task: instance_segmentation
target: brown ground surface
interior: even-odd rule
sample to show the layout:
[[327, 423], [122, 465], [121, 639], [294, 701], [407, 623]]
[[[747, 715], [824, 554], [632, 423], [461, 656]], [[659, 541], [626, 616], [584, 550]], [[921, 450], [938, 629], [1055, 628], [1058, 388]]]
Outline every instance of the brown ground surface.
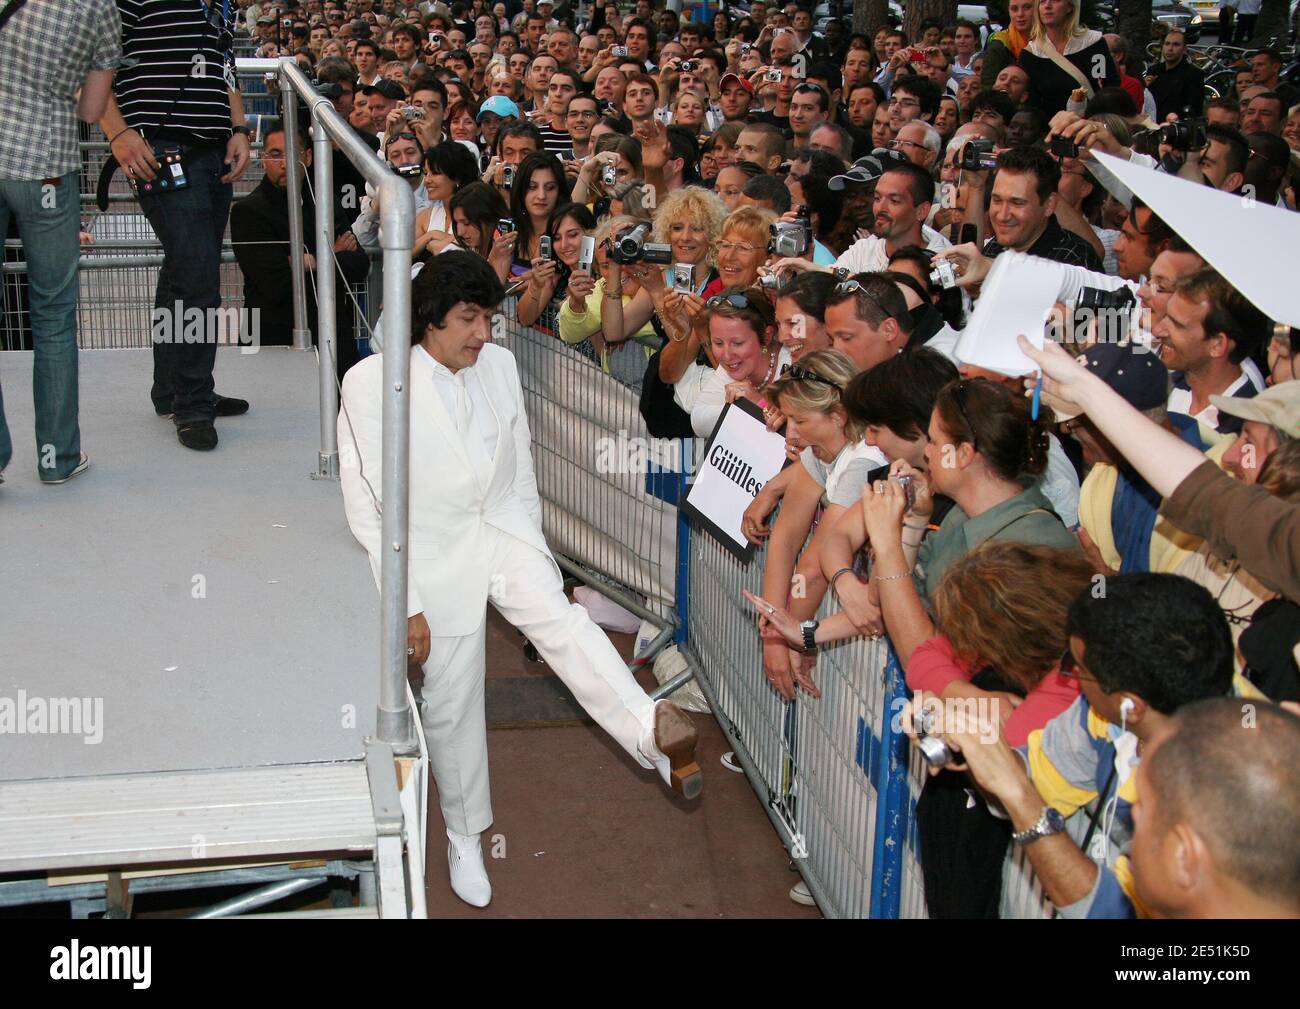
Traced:
[[[786, 852], [745, 777], [724, 768], [719, 758], [729, 748], [717, 723], [709, 715], [693, 715], [700, 735], [700, 761], [706, 781], [703, 797], [689, 804], [667, 790], [654, 773], [644, 770], [592, 724], [550, 724], [532, 727], [488, 729], [495, 822], [483, 841], [494, 901], [482, 911], [465, 905], [449, 890], [444, 836], [435, 796], [431, 796], [427, 877], [429, 917], [819, 917], [817, 910], [792, 903], [787, 892], [798, 879]], [[487, 648], [488, 680], [554, 676], [546, 666], [527, 661], [521, 636], [494, 611], [490, 611]], [[632, 636], [612, 635], [621, 652], [630, 656]], [[493, 839], [499, 837], [506, 857], [491, 858]], [[489, 691], [514, 689], [518, 684], [489, 683]], [[648, 670], [640, 678], [648, 690], [655, 684]]]

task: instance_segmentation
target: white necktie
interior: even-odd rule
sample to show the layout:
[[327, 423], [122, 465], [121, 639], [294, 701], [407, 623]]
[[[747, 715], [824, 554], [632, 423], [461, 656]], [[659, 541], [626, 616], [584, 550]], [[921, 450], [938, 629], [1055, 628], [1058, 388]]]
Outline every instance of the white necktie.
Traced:
[[466, 386], [464, 374], [462, 370], [453, 375], [453, 383], [455, 398], [455, 421], [458, 432], [464, 437], [468, 437], [471, 430], [472, 404]]

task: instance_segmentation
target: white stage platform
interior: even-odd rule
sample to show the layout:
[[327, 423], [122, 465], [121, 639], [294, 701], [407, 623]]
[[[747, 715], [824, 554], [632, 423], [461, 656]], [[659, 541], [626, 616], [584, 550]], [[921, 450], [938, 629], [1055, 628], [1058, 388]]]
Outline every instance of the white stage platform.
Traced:
[[0, 353], [0, 375], [15, 453], [0, 490], [0, 704], [26, 702], [22, 727], [32, 729], [32, 704], [102, 704], [102, 738], [70, 733], [0, 731], [0, 783], [363, 760], [363, 738], [372, 732], [378, 688], [378, 595], [364, 553], [347, 528], [338, 484], [313, 480], [319, 437], [316, 355], [276, 347], [246, 355], [231, 347], [218, 353], [217, 391], [251, 400], [249, 415], [217, 421], [221, 445], [212, 453], [196, 453], [179, 446], [172, 422], [155, 416], [149, 398], [152, 353], [144, 349], [80, 352], [81, 444], [92, 460], [89, 472], [60, 487], [38, 484], [32, 418], [30, 353]]

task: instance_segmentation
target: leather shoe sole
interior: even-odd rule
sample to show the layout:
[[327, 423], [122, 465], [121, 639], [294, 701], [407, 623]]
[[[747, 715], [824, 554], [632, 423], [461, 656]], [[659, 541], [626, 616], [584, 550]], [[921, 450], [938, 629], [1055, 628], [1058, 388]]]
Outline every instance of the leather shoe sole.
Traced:
[[179, 442], [184, 446], [197, 451], [208, 451], [217, 447], [218, 437], [212, 421], [196, 421], [183, 424], [177, 426], [177, 434]]
[[697, 731], [691, 719], [673, 702], [663, 701], [655, 706], [654, 738], [656, 746], [669, 760], [671, 769], [670, 778], [671, 787], [687, 799], [693, 799], [701, 795], [703, 784], [701, 769], [696, 759]]

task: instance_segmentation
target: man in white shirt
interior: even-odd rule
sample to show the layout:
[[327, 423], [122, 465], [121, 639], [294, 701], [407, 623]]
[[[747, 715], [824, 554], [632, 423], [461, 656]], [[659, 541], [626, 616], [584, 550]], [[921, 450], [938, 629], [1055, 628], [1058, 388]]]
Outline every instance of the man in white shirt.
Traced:
[[[936, 231], [924, 225], [933, 200], [934, 182], [929, 173], [911, 162], [901, 161], [886, 166], [876, 185], [873, 201], [874, 216], [873, 235], [858, 241], [840, 256], [835, 265], [854, 273], [886, 270], [891, 254], [902, 247], [915, 246], [940, 251], [950, 247], [949, 241]], [[840, 180], [859, 181], [850, 174], [832, 179], [830, 188], [837, 188], [835, 182]]]
[[[694, 724], [670, 701], [653, 702], [635, 681], [618, 652], [581, 606], [570, 603], [542, 531], [542, 512], [531, 458], [530, 433], [516, 361], [508, 351], [491, 343], [493, 316], [505, 293], [495, 271], [480, 256], [457, 250], [438, 255], [413, 283], [411, 343], [392, 333], [384, 353], [410, 353], [410, 524], [408, 548], [408, 655], [423, 671], [423, 722], [449, 843], [451, 888], [467, 903], [481, 908], [491, 900], [491, 889], [483, 863], [480, 835], [492, 823], [484, 703], [486, 604], [490, 603], [526, 636], [594, 720], [642, 767], [651, 768], [686, 798], [696, 798], [702, 787]], [[382, 355], [373, 355], [349, 371], [343, 383], [339, 429], [342, 489], [349, 526], [369, 555], [378, 582], [381, 562], [382, 419], [385, 392]]]

